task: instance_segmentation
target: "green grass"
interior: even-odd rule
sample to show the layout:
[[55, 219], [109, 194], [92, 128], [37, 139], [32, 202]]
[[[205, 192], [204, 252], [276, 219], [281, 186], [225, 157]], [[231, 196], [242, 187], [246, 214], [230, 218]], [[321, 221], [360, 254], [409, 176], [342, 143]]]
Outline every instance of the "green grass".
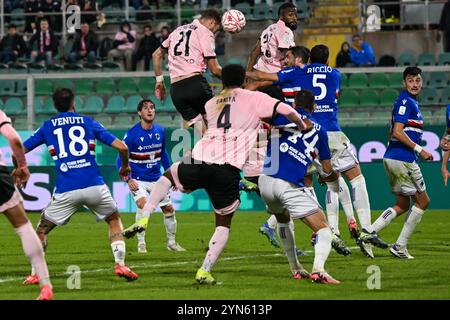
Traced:
[[[194, 277], [197, 269], [202, 263], [210, 237], [214, 229], [214, 216], [210, 213], [177, 213], [178, 228], [177, 241], [189, 251], [177, 253], [167, 251], [165, 246], [166, 238], [161, 213], [152, 216], [147, 239], [149, 254], [136, 254], [136, 239], [127, 240], [127, 263], [141, 276], [136, 282], [127, 282], [113, 274], [113, 261], [107, 235], [107, 224], [97, 223], [91, 214], [76, 214], [67, 226], [55, 229], [49, 237], [49, 245], [46, 256], [54, 286], [55, 299], [351, 299], [449, 299], [450, 269], [450, 211], [428, 211], [412, 237], [409, 247], [410, 253], [417, 259], [409, 261], [395, 259], [386, 251], [374, 249], [376, 260], [366, 259], [359, 250], [355, 249], [350, 257], [344, 257], [332, 252], [326, 266], [331, 275], [344, 282], [339, 286], [328, 286], [312, 283], [306, 280], [291, 280], [287, 259], [262, 236], [257, 231], [260, 224], [267, 217], [265, 213], [239, 213], [235, 215], [228, 245], [212, 273], [221, 284], [214, 286], [199, 286], [194, 284]], [[30, 270], [29, 264], [22, 252], [19, 240], [4, 216], [0, 216], [0, 299], [34, 299], [38, 293], [38, 286], [25, 286], [21, 284], [22, 279]], [[66, 285], [68, 277], [65, 273], [69, 265], [78, 265], [81, 269], [81, 290], [69, 290]], [[371, 265], [377, 265], [381, 270], [381, 290], [369, 290], [366, 285], [369, 275], [366, 268]], [[309, 241], [311, 233], [301, 222], [296, 222], [297, 245], [301, 248], [311, 250]], [[380, 234], [388, 242], [395, 242], [403, 224], [404, 217], [400, 217]], [[349, 246], [356, 246], [346, 231], [341, 214], [341, 232]], [[301, 260], [307, 269], [312, 268], [313, 252]], [[124, 225], [130, 225], [134, 219], [133, 214], [123, 214]], [[39, 216], [31, 213], [30, 218], [35, 226]], [[373, 219], [380, 213], [374, 212]]]

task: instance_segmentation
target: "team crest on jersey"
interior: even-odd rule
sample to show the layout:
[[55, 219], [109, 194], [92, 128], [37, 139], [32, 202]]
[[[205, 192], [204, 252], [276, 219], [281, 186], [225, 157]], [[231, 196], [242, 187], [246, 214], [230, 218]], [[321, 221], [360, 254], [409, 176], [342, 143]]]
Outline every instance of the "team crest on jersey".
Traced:
[[159, 133], [156, 133], [155, 136], [157, 140], [160, 140], [160, 136]]

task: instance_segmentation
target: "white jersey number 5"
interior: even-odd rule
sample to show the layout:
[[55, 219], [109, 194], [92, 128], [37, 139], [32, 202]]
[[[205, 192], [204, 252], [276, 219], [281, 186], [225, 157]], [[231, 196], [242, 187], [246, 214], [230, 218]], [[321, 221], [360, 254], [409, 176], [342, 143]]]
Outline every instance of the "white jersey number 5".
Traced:
[[321, 90], [319, 95], [315, 96], [315, 100], [321, 100], [325, 98], [327, 94], [327, 89], [326, 85], [322, 82], [317, 81], [320, 79], [326, 80], [326, 75], [324, 74], [314, 74], [313, 77], [313, 86], [316, 88], [320, 88], [320, 90]]

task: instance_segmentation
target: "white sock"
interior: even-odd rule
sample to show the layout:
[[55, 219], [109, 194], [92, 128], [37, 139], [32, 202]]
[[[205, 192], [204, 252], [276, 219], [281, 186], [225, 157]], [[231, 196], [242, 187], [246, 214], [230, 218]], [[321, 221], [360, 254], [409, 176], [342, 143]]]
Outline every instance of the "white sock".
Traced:
[[175, 237], [177, 228], [177, 221], [175, 217], [175, 212], [172, 212], [174, 213], [170, 216], [168, 216], [164, 215], [164, 222], [166, 230], [168, 245], [172, 245], [176, 243]]
[[16, 233], [17, 233], [21, 240], [23, 249], [25, 254], [28, 258], [32, 266], [32, 274], [37, 274], [41, 286], [45, 285], [52, 286], [50, 280], [48, 269], [45, 259], [43, 250], [42, 245], [33, 227], [29, 221], [27, 223], [15, 229]]
[[328, 222], [333, 231], [338, 235], [340, 234], [338, 225], [339, 223], [339, 184], [338, 181], [326, 182], [328, 188], [326, 194], [326, 209]]
[[115, 261], [115, 263], [121, 265], [121, 266], [125, 265], [125, 257], [126, 249], [125, 242], [122, 240], [118, 240], [120, 241], [115, 241], [111, 243], [111, 246]]
[[420, 222], [425, 211], [415, 206], [413, 206], [410, 210], [405, 222], [402, 230], [399, 237], [396, 242], [399, 246], [404, 247], [407, 245], [408, 241], [409, 238], [414, 231], [416, 227]]
[[267, 222], [270, 228], [275, 229], [277, 226], [277, 221], [275, 215], [270, 215], [270, 216], [267, 220]]
[[354, 213], [349, 189], [343, 177], [341, 176], [340, 175], [339, 182], [339, 201], [341, 204], [345, 213], [347, 221], [347, 223], [353, 219], [354, 219]]
[[371, 216], [370, 205], [365, 179], [361, 174], [349, 182], [352, 184], [353, 200], [353, 204], [356, 212], [357, 212], [361, 227], [369, 232], [373, 231], [371, 224]]
[[332, 233], [330, 228], [321, 228], [317, 233], [317, 238], [315, 246], [315, 254], [313, 266], [312, 272], [325, 272], [324, 266], [327, 259], [331, 250]]
[[287, 223], [278, 223], [278, 233], [280, 241], [281, 241], [282, 247], [287, 256], [290, 267], [293, 274], [297, 271], [301, 269], [301, 267], [297, 257], [296, 250], [295, 240], [295, 236], [290, 224], [291, 222]]
[[209, 244], [209, 249], [207, 253], [201, 268], [202, 269], [207, 272], [210, 272], [211, 268], [214, 266], [225, 247], [229, 237], [229, 233], [230, 229], [222, 226], [218, 226], [220, 227], [216, 227], [215, 232], [211, 238]]
[[[137, 233], [137, 237], [138, 243], [145, 243], [145, 238], [146, 232], [144, 231]], [[144, 215], [142, 209], [138, 208], [137, 209], [135, 219], [135, 221], [137, 221], [144, 217]]]
[[377, 233], [383, 229], [388, 225], [396, 218], [397, 214], [397, 212], [391, 207], [389, 207], [382, 213], [372, 225], [373, 228]]

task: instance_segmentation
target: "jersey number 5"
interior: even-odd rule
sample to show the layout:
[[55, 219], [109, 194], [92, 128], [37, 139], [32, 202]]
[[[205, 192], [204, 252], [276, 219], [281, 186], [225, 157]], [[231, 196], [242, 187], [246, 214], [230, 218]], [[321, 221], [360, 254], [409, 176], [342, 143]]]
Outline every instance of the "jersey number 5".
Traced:
[[320, 80], [324, 80], [326, 79], [326, 75], [324, 74], [314, 74], [313, 77], [313, 84], [314, 88], [319, 88], [320, 90], [320, 94], [316, 96], [315, 95], [315, 100], [321, 100], [325, 98], [327, 94], [327, 89], [326, 85], [322, 82], [317, 81]]

